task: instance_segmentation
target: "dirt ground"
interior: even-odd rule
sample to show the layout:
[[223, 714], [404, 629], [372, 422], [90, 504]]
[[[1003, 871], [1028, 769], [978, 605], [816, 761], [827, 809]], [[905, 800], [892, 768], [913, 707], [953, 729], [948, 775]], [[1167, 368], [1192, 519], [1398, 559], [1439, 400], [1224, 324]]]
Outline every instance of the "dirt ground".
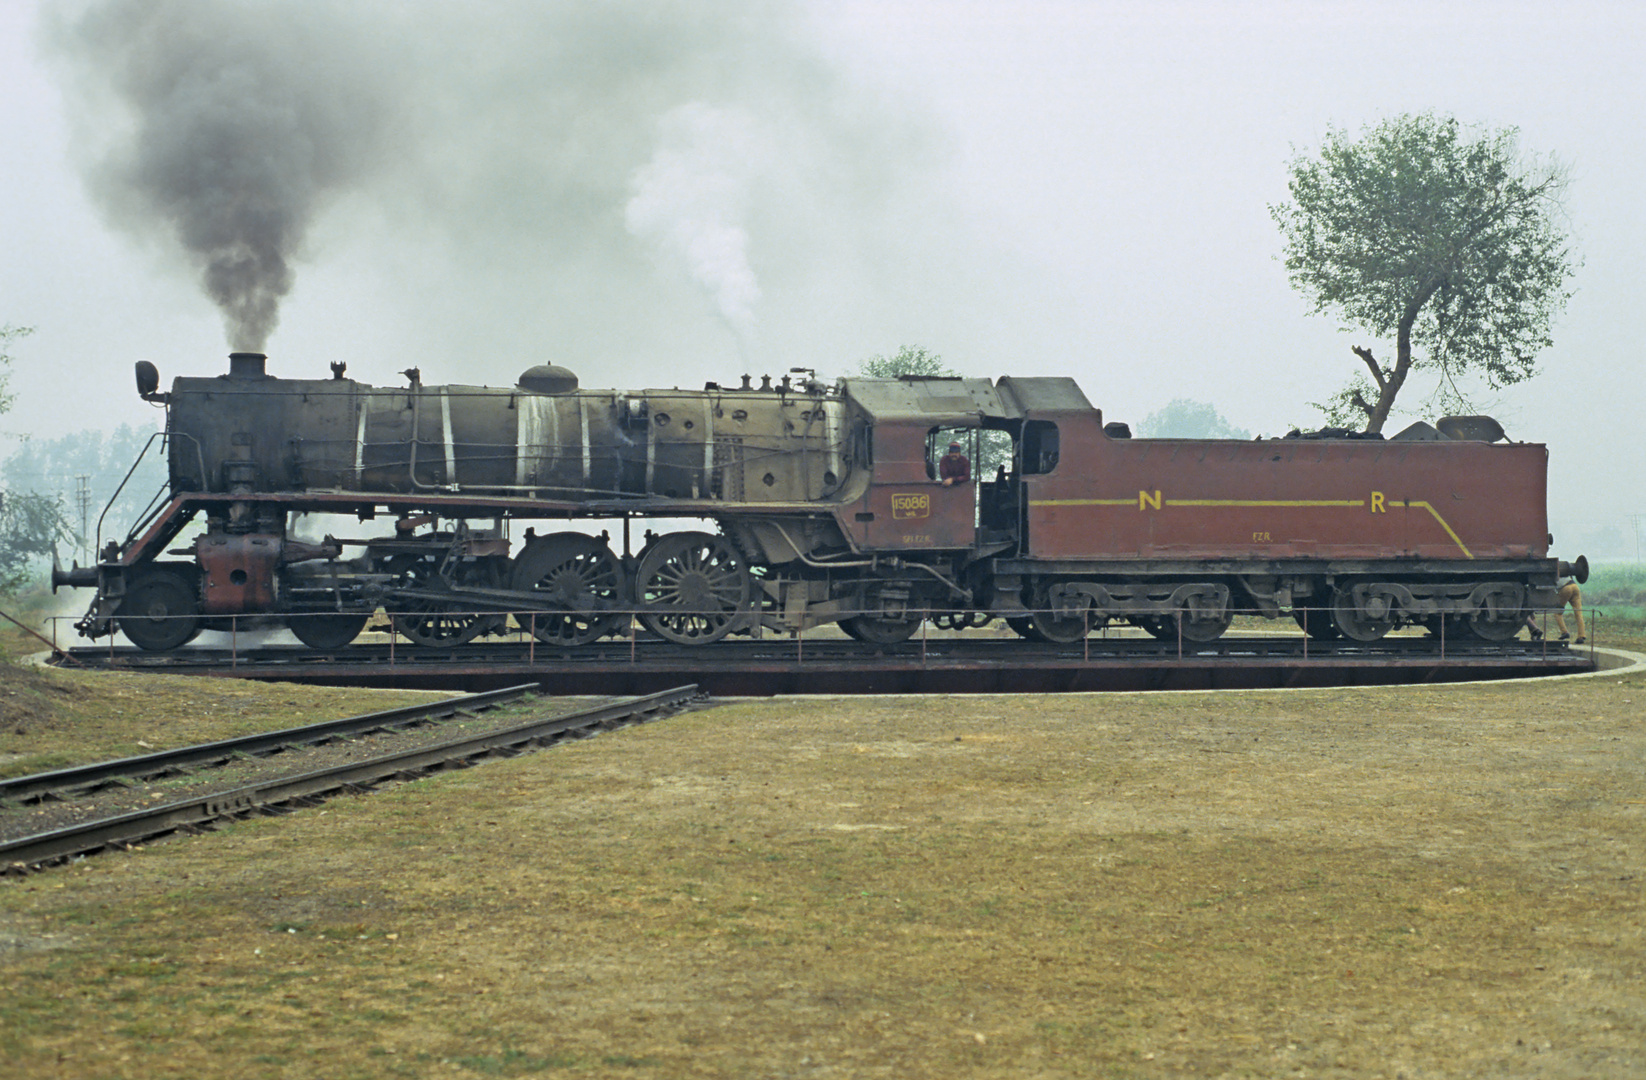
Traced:
[[[663, 1077], [1637, 1077], [1646, 1073], [1646, 782], [1646, 673], [1474, 687], [1153, 695], [768, 700], [738, 703], [301, 812], [0, 883], [0, 1051], [11, 1075], [35, 1077], [454, 1077], [560, 1075]], [[226, 691], [197, 681], [139, 696]], [[263, 687], [275, 703], [297, 690]]]

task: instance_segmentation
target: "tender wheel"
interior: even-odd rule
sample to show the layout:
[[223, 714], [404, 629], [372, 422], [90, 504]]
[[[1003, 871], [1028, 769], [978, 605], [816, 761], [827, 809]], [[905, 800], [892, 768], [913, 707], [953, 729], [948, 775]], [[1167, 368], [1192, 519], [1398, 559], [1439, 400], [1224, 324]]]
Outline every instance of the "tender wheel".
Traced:
[[1088, 612], [1068, 617], [1060, 617], [1052, 613], [1050, 596], [1044, 588], [1036, 592], [1032, 612], [1029, 617], [1032, 627], [1040, 640], [1057, 643], [1070, 643], [1080, 641], [1089, 635], [1095, 623]]
[[[1220, 616], [1212, 618], [1191, 618], [1187, 615], [1183, 616], [1181, 631], [1183, 640], [1199, 644], [1215, 641], [1223, 635], [1232, 623], [1232, 612], [1225, 612]], [[1167, 620], [1169, 626], [1173, 620]]]
[[1335, 591], [1331, 612], [1332, 624], [1347, 639], [1362, 642], [1374, 642], [1387, 635], [1394, 625], [1393, 618], [1386, 613], [1382, 618], [1373, 617], [1357, 607], [1350, 586]]
[[681, 644], [706, 644], [719, 640], [730, 631], [749, 600], [750, 574], [735, 550], [723, 538], [700, 532], [687, 532], [660, 537], [642, 559], [636, 577], [636, 595], [643, 612], [640, 619], [649, 629], [670, 641]]
[[[500, 626], [501, 620], [498, 615], [467, 610], [461, 602], [424, 598], [394, 602], [398, 610], [390, 621], [394, 629], [416, 645], [432, 647], [449, 647], [462, 645]], [[390, 571], [407, 575], [413, 588], [439, 590], [447, 587], [438, 574], [438, 558], [432, 555], [400, 555], [389, 560]], [[488, 562], [475, 562], [459, 570], [459, 580], [467, 584], [496, 587], [498, 574], [494, 565]]]
[[1336, 625], [1331, 611], [1320, 608], [1299, 609], [1294, 607], [1292, 614], [1294, 619], [1310, 639], [1322, 641], [1337, 640], [1341, 635]]
[[590, 643], [616, 630], [624, 617], [611, 614], [612, 609], [622, 607], [629, 585], [620, 560], [603, 540], [580, 533], [561, 533], [533, 540], [515, 561], [512, 589], [531, 592], [561, 610], [516, 613], [515, 621], [546, 643], [571, 646]]
[[918, 629], [922, 620], [918, 618], [903, 620], [859, 615], [840, 620], [842, 630], [856, 640], [871, 644], [887, 645], [908, 641]]
[[130, 585], [115, 614], [119, 628], [135, 646], [150, 651], [164, 651], [179, 647], [191, 640], [199, 631], [199, 603], [190, 582], [183, 574], [157, 569], [146, 574]]
[[1467, 625], [1469, 633], [1483, 641], [1494, 643], [1502, 643], [1514, 639], [1525, 626], [1524, 616], [1518, 612], [1511, 617], [1505, 615], [1494, 619], [1485, 613], [1478, 613], [1468, 618]]
[[288, 616], [287, 623], [289, 629], [298, 640], [311, 648], [319, 650], [332, 650], [342, 648], [354, 640], [364, 628], [370, 615], [361, 613], [335, 612], [333, 613], [295, 614]]
[[1034, 641], [1047, 641], [1036, 626], [1031, 616], [1008, 616], [1004, 618], [1009, 628], [1024, 639]]

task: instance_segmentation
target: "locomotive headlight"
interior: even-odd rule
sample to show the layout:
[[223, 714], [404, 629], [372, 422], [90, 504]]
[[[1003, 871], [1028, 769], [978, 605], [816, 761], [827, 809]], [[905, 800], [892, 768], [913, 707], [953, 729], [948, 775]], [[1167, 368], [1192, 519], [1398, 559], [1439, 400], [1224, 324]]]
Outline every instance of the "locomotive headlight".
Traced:
[[160, 380], [157, 368], [152, 362], [145, 360], [138, 360], [135, 365], [135, 375], [138, 395], [145, 400], [149, 400], [158, 390]]

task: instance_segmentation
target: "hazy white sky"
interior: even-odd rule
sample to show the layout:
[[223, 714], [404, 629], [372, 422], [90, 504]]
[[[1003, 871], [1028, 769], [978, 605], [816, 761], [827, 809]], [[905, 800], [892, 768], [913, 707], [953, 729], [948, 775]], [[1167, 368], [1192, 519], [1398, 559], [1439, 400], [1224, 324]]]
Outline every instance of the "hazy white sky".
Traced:
[[[1552, 521], [1561, 553], [1584, 532], [1646, 512], [1637, 311], [1646, 241], [1642, 54], [1646, 7], [1628, 3], [1062, 2], [817, 1], [785, 20], [782, 5], [740, 0], [690, 25], [689, 64], [654, 57], [674, 40], [609, 25], [640, 5], [576, 5], [588, 18], [545, 4], [371, 4], [283, 6], [287, 10], [382, 15], [386, 29], [370, 36], [390, 100], [414, 105], [375, 136], [380, 170], [327, 202], [313, 223], [269, 349], [274, 374], [320, 378], [340, 358], [355, 377], [386, 384], [415, 363], [428, 381], [506, 384], [533, 362], [567, 363], [591, 386], [691, 385], [801, 366], [841, 375], [865, 356], [919, 343], [969, 374], [1074, 375], [1109, 419], [1136, 421], [1180, 395], [1212, 402], [1235, 425], [1270, 435], [1319, 421], [1310, 408], [1355, 373], [1354, 343], [1388, 354], [1393, 346], [1311, 317], [1286, 282], [1268, 206], [1285, 198], [1285, 163], [1335, 125], [1353, 130], [1399, 112], [1432, 110], [1522, 131], [1522, 146], [1571, 163], [1570, 224], [1582, 267], [1537, 379], [1483, 404], [1516, 438], [1550, 445]], [[155, 419], [132, 391], [131, 362], [152, 358], [166, 378], [224, 370], [221, 319], [168, 245], [110, 225], [76, 170], [57, 72], [39, 42], [37, 3], [0, 6], [0, 321], [38, 328], [16, 351], [17, 407], [0, 429], [41, 435]]]

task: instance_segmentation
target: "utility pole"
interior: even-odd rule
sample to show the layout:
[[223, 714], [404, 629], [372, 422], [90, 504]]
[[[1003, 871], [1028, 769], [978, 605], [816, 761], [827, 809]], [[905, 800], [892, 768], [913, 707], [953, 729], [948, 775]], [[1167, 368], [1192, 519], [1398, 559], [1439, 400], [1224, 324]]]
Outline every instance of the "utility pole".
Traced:
[[89, 511], [91, 502], [90, 475], [78, 475], [75, 477], [77, 486], [76, 497], [80, 515], [80, 539], [81, 555], [90, 561], [89, 553], [92, 543], [89, 533]]

